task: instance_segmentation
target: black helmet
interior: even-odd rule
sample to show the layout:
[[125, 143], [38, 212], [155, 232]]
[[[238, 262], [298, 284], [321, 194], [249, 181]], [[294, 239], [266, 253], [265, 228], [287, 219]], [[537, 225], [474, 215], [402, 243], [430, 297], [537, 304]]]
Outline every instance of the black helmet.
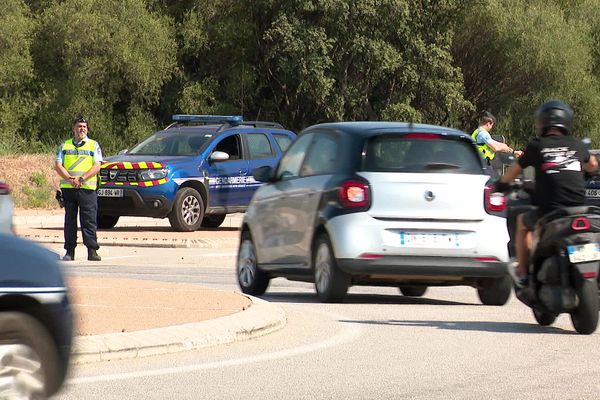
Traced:
[[559, 100], [549, 100], [542, 104], [537, 110], [535, 115], [538, 129], [541, 136], [546, 134], [547, 130], [553, 127], [561, 130], [566, 135], [570, 135], [572, 130], [573, 116], [573, 110], [565, 103]]

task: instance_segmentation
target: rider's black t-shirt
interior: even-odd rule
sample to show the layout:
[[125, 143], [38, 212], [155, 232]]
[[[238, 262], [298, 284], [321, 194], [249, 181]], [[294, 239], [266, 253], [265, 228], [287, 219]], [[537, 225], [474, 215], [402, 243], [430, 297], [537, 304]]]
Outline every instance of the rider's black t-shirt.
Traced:
[[580, 140], [571, 136], [561, 136], [545, 136], [537, 138], [528, 144], [523, 154], [519, 159], [519, 164], [523, 169], [532, 165], [535, 169], [535, 191], [534, 202], [544, 214], [561, 207], [585, 205], [585, 179], [583, 169], [583, 164], [589, 161], [590, 153]]

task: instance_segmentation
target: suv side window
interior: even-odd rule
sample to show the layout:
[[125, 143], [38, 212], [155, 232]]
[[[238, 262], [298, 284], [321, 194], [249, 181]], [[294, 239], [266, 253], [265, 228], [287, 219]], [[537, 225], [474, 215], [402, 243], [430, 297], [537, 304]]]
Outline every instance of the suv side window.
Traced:
[[275, 141], [276, 141], [281, 151], [284, 152], [288, 149], [292, 142], [292, 139], [288, 136], [284, 135], [274, 134]]
[[223, 139], [215, 146], [214, 151], [220, 151], [229, 154], [229, 161], [242, 159], [241, 146], [241, 140], [240, 135], [236, 134], [227, 137]]
[[255, 159], [270, 158], [274, 156], [274, 152], [271, 146], [269, 139], [265, 134], [257, 133], [250, 133], [246, 135], [249, 151], [249, 159]]
[[313, 134], [307, 134], [300, 137], [295, 141], [282, 158], [278, 168], [276, 176], [278, 179], [285, 180], [291, 179], [299, 176], [300, 168], [304, 159], [305, 154], [314, 136]]
[[318, 134], [313, 142], [310, 149], [307, 153], [305, 161], [300, 172], [300, 176], [308, 176], [330, 174], [335, 173], [336, 167], [336, 155], [339, 148], [338, 138], [330, 134]]

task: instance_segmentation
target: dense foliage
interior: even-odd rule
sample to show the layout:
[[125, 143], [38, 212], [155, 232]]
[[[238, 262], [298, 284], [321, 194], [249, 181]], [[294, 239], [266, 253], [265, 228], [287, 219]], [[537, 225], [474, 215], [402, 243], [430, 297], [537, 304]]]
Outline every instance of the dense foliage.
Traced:
[[592, 137], [597, 147], [600, 143], [600, 2], [593, 0], [68, 0], [5, 0], [0, 11], [0, 154], [53, 150], [69, 133], [71, 119], [80, 112], [90, 119], [91, 136], [99, 140], [108, 155], [129, 146], [168, 122], [173, 113], [242, 114], [247, 119], [275, 120], [295, 130], [325, 120], [399, 120], [442, 124], [472, 131], [481, 110], [489, 110], [500, 119], [496, 133], [505, 135], [513, 145], [522, 145], [534, 135], [532, 112], [544, 99], [559, 98], [571, 103], [575, 110], [578, 135]]

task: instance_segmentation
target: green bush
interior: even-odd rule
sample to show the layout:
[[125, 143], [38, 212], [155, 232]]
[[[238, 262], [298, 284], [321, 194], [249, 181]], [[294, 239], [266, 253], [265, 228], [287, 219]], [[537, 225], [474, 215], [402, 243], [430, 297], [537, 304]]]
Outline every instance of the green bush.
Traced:
[[51, 195], [51, 188], [45, 176], [39, 172], [34, 172], [29, 178], [30, 185], [22, 188], [22, 191], [25, 196], [27, 203], [22, 205], [27, 208], [47, 208], [52, 206], [53, 198]]

